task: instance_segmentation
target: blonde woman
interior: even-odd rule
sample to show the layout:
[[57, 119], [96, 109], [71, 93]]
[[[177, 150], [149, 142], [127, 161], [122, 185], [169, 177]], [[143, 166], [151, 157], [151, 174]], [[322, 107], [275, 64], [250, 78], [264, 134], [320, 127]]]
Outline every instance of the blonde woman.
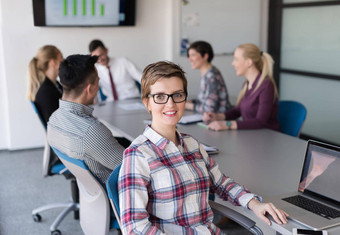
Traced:
[[51, 115], [59, 106], [59, 100], [62, 96], [62, 88], [59, 82], [57, 82], [58, 72], [60, 63], [63, 59], [62, 54], [59, 49], [52, 45], [45, 45], [39, 49], [35, 57], [32, 58], [29, 64], [28, 71], [28, 85], [27, 98], [35, 103], [35, 104], [46, 125]]
[[[254, 129], [267, 128], [279, 131], [280, 129], [279, 123], [277, 119], [278, 105], [278, 94], [274, 79], [273, 78], [273, 59], [268, 53], [262, 52], [255, 44], [242, 44], [234, 51], [234, 59], [232, 63], [236, 71], [237, 76], [244, 76], [246, 80], [240, 93], [235, 107], [227, 112], [218, 114], [209, 112], [205, 112], [203, 119], [205, 121], [212, 122], [208, 125], [209, 129], [218, 131], [223, 130], [250, 129]], [[236, 120], [241, 116], [243, 120]]]

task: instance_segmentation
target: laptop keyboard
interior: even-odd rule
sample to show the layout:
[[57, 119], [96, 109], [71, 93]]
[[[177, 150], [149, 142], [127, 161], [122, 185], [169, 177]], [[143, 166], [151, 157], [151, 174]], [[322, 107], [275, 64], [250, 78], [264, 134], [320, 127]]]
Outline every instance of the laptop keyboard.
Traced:
[[340, 217], [340, 211], [337, 210], [317, 202], [302, 196], [299, 195], [281, 199], [287, 202], [295, 205], [306, 210], [330, 220], [336, 218]]

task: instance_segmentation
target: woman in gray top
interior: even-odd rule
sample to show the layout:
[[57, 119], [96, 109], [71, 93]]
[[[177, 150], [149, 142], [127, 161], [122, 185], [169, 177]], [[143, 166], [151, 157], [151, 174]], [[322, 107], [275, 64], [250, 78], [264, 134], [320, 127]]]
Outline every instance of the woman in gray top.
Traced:
[[198, 41], [191, 44], [187, 51], [187, 55], [193, 69], [198, 69], [201, 73], [201, 77], [200, 90], [197, 99], [192, 100], [187, 102], [186, 108], [200, 113], [209, 112], [223, 112], [227, 111], [230, 107], [230, 102], [229, 102], [227, 89], [223, 78], [220, 72], [216, 67], [211, 64], [211, 62], [214, 56], [213, 50], [210, 44], [204, 41]]

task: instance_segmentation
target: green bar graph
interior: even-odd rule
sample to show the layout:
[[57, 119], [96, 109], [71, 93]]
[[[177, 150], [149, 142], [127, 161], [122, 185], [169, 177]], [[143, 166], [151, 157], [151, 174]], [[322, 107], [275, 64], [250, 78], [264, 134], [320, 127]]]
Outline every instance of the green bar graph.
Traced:
[[101, 4], [100, 7], [101, 7], [101, 11], [99, 12], [101, 12], [101, 16], [104, 16], [104, 4]]
[[86, 14], [86, 0], [83, 0], [82, 3], [82, 11], [84, 17]]
[[94, 17], [95, 13], [95, 0], [92, 0], [92, 14]]
[[[89, 9], [87, 9], [87, 1], [85, 0], [81, 0], [82, 8], [80, 8], [83, 16], [86, 16], [86, 14]], [[72, 2], [73, 12], [71, 8], [70, 11], [72, 15], [73, 13], [73, 16], [77, 16], [77, 6], [78, 0], [73, 0]], [[68, 15], [68, 0], [63, 0], [63, 15], [66, 16]], [[94, 16], [96, 15], [96, 0], [91, 0], [91, 15]], [[100, 15], [103, 16], [105, 15], [105, 4], [101, 4], [99, 5], [100, 9]]]
[[77, 14], [77, 0], [73, 0], [73, 15], [76, 16]]
[[63, 13], [66, 17], [67, 13], [67, 0], [64, 0], [63, 3]]

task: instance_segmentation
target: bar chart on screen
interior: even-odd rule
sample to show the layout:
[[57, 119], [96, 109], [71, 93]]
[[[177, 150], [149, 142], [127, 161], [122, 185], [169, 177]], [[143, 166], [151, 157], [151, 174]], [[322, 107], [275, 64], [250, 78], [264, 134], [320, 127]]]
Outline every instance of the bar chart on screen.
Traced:
[[118, 25], [121, 18], [125, 16], [120, 15], [120, 0], [56, 0], [49, 0], [45, 1], [46, 25], [56, 25], [54, 26], [63, 25]]

